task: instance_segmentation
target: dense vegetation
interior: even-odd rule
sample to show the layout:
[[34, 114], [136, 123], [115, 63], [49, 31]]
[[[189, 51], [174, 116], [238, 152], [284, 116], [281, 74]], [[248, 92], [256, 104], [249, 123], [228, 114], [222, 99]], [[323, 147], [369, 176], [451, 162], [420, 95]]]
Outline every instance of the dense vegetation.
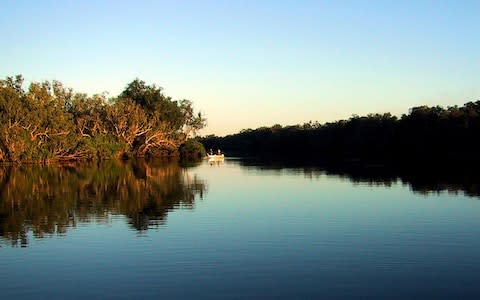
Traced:
[[207, 136], [200, 141], [208, 148], [221, 149], [227, 152], [244, 155], [274, 155], [284, 157], [311, 160], [334, 161], [357, 160], [375, 162], [441, 162], [478, 162], [480, 149], [480, 101], [467, 103], [461, 107], [454, 106], [449, 108], [421, 106], [410, 109], [409, 113], [403, 115], [399, 118], [388, 113], [384, 114], [370, 114], [362, 117], [354, 116], [347, 120], [343, 120], [331, 123], [321, 124], [312, 122], [301, 125], [283, 127], [279, 125], [271, 127], [264, 127], [253, 130], [243, 130], [239, 133], [223, 137]]
[[0, 80], [0, 162], [50, 161], [106, 159], [116, 156], [154, 156], [177, 155], [179, 147], [187, 141], [194, 133], [206, 124], [200, 113], [194, 114], [192, 102], [187, 100], [175, 101], [162, 93], [162, 88], [152, 85], [148, 85], [143, 81], [136, 79], [127, 85], [124, 91], [117, 97], [107, 99], [105, 95], [90, 96], [65, 88], [59, 81], [36, 83], [30, 83], [28, 90], [24, 90], [22, 76], [19, 75]]

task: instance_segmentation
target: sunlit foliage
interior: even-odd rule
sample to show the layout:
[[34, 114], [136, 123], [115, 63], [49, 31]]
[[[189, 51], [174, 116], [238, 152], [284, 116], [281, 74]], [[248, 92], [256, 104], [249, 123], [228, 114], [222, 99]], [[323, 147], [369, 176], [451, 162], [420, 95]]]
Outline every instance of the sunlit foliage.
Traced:
[[0, 80], [0, 161], [7, 162], [81, 160], [103, 159], [118, 156], [145, 156], [178, 155], [178, 148], [199, 130], [205, 126], [205, 120], [200, 113], [195, 115], [192, 102], [187, 100], [175, 101], [163, 94], [162, 89], [154, 85], [150, 86], [138, 79], [133, 80], [118, 97], [107, 99], [105, 95], [97, 95], [89, 96], [66, 88], [58, 81], [31, 82], [27, 90], [24, 89], [21, 75]]

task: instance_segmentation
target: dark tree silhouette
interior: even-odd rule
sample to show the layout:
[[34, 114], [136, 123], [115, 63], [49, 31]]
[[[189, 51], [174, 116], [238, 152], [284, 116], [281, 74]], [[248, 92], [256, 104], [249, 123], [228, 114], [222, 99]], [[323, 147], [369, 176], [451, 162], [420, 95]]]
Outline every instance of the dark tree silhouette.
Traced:
[[368, 162], [409, 163], [413, 164], [422, 163], [440, 164], [447, 163], [478, 163], [480, 158], [477, 154], [480, 150], [480, 101], [467, 103], [461, 107], [456, 106], [445, 109], [439, 106], [430, 107], [426, 106], [414, 107], [400, 118], [387, 114], [370, 114], [366, 116], [354, 116], [349, 119], [323, 124], [309, 122], [302, 125], [265, 127], [243, 130], [239, 133], [223, 137], [211, 136], [202, 137], [201, 141], [206, 148], [221, 149], [228, 153], [246, 156], [250, 155], [259, 156], [278, 156], [287, 159], [297, 159], [325, 161], [352, 161], [359, 160]]

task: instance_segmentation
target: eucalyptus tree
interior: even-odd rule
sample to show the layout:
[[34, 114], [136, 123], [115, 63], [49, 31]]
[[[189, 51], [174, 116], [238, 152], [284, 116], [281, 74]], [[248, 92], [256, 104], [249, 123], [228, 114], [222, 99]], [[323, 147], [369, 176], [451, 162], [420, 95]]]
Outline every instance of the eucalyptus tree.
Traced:
[[21, 153], [25, 147], [20, 138], [22, 129], [21, 124], [25, 124], [26, 118], [26, 114], [23, 103], [24, 102], [25, 92], [22, 87], [23, 83], [23, 78], [20, 74], [15, 77], [8, 77], [4, 80], [0, 80], [0, 161], [11, 160], [16, 160], [19, 153]]
[[[113, 117], [109, 119], [114, 129], [115, 134], [123, 138], [127, 143], [132, 151], [138, 155], [146, 155], [153, 154], [164, 151], [168, 152], [172, 152], [177, 150], [179, 146], [187, 140], [189, 136], [205, 126], [205, 121], [200, 114], [194, 115], [192, 102], [187, 100], [175, 101], [170, 97], [163, 95], [162, 88], [155, 85], [147, 85], [143, 80], [135, 79], [125, 89], [114, 102], [111, 109], [112, 113], [117, 109], [129, 111], [130, 118], [121, 122], [115, 122]], [[119, 125], [123, 125], [123, 130], [118, 130]]]
[[175, 101], [170, 97], [164, 95], [161, 88], [154, 85], [146, 85], [145, 82], [137, 79], [131, 82], [117, 98], [107, 99], [105, 94], [89, 96], [64, 87], [59, 81], [32, 82], [27, 90], [23, 90], [23, 79], [21, 75], [0, 80], [0, 161], [47, 161], [56, 160], [103, 159], [126, 153], [135, 156], [170, 154], [178, 154], [178, 147], [205, 125], [205, 121], [200, 114], [194, 114], [192, 102], [187, 100]]

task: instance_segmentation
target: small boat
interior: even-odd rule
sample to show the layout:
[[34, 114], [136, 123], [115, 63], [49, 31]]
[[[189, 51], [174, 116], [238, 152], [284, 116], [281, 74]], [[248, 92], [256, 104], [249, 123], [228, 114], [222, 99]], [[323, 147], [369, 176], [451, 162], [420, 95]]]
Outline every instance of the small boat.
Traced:
[[205, 158], [209, 160], [223, 160], [224, 158], [224, 154], [207, 154]]
[[219, 148], [216, 153], [211, 149], [210, 150], [207, 154], [206, 153], [205, 159], [208, 159], [210, 161], [220, 160], [224, 160], [224, 155]]

